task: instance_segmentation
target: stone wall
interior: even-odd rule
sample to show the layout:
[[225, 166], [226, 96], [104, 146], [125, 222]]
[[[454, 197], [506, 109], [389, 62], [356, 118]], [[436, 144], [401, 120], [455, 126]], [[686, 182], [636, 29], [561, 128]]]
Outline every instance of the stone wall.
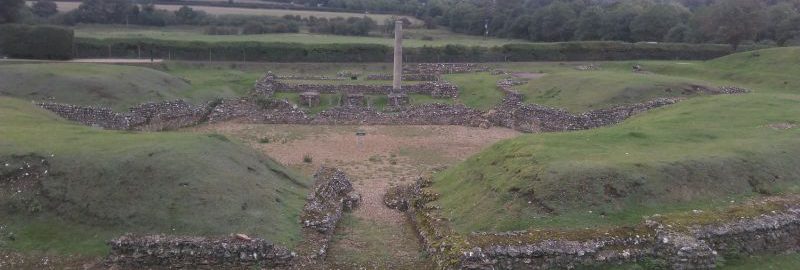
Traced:
[[690, 219], [686, 225], [661, 219], [649, 219], [635, 226], [614, 228], [607, 230], [543, 230], [490, 233], [481, 231], [466, 235], [454, 232], [435, 206], [427, 205], [439, 197], [424, 189], [431, 184], [429, 180], [419, 179], [414, 185], [394, 187], [385, 195], [384, 202], [387, 206], [404, 212], [409, 217], [429, 255], [443, 269], [570, 269], [578, 267], [597, 267], [648, 260], [670, 269], [714, 269], [722, 256], [794, 252], [800, 248], [800, 202], [792, 201], [756, 216], [725, 218], [716, 218], [717, 222], [712, 224], [693, 225]]
[[248, 98], [242, 98], [231, 100], [224, 100], [214, 108], [208, 118], [209, 123], [214, 123], [236, 119], [243, 122], [254, 123], [281, 124], [312, 124], [335, 125], [458, 125], [489, 128], [493, 125], [484, 116], [484, 112], [461, 105], [433, 104], [416, 105], [396, 107], [389, 111], [378, 111], [373, 108], [354, 106], [342, 106], [329, 109], [312, 116], [308, 115], [297, 107], [283, 100]]
[[[437, 81], [441, 80], [440, 76], [435, 74], [406, 74], [402, 75], [402, 81]], [[370, 74], [365, 78], [368, 80], [392, 80], [394, 75], [390, 74]]]
[[76, 106], [50, 103], [43, 103], [39, 105], [69, 120], [92, 126], [122, 130], [161, 130], [174, 129], [198, 124], [205, 121], [213, 123], [235, 119], [251, 123], [278, 124], [375, 125], [456, 125], [480, 127], [502, 126], [525, 132], [546, 132], [587, 129], [618, 123], [631, 116], [651, 109], [675, 103], [680, 99], [659, 99], [648, 102], [592, 111], [579, 115], [574, 115], [562, 110], [534, 104], [524, 104], [520, 95], [508, 94], [502, 104], [487, 112], [460, 105], [451, 105], [438, 103], [419, 105], [386, 107], [387, 111], [378, 111], [373, 108], [358, 106], [343, 106], [329, 109], [312, 116], [288, 101], [259, 97], [248, 97], [224, 100], [195, 107], [183, 101], [171, 101], [159, 103], [147, 103], [132, 108], [126, 113], [117, 113], [105, 108]]
[[[272, 87], [272, 93], [277, 92], [291, 92], [295, 93], [310, 92], [316, 92], [328, 94], [338, 94], [336, 93], [349, 94], [380, 95], [386, 95], [392, 92], [392, 85], [368, 85], [346, 84], [289, 84], [282, 82], [275, 81], [271, 84], [263, 83]], [[402, 86], [403, 92], [411, 94], [422, 94], [429, 95], [436, 98], [454, 98], [458, 97], [458, 88], [454, 85], [447, 82], [427, 82]], [[270, 91], [257, 91], [262, 95], [266, 95]], [[269, 89], [265, 86], [260, 89]]]
[[143, 269], [155, 266], [167, 268], [208, 268], [225, 267], [288, 266], [296, 255], [286, 248], [272, 243], [266, 240], [257, 238], [250, 239], [246, 237], [222, 237], [216, 238], [184, 236], [149, 235], [139, 236], [129, 234], [109, 241], [111, 252], [106, 261], [110, 264], [137, 269]]
[[159, 235], [137, 235], [127, 234], [109, 241], [111, 251], [105, 262], [110, 265], [142, 269], [154, 267], [163, 268], [217, 269], [224, 268], [233, 268], [238, 269], [263, 267], [289, 269], [316, 269], [325, 257], [330, 240], [343, 212], [355, 209], [361, 200], [360, 195], [354, 191], [352, 184], [345, 173], [338, 169], [323, 167], [316, 172], [314, 186], [308, 196], [300, 217], [303, 239], [293, 251], [260, 238], [254, 238], [241, 234], [224, 237], [175, 236]]
[[463, 73], [478, 72], [489, 71], [489, 68], [484, 66], [480, 66], [473, 63], [419, 63], [417, 64], [405, 65], [403, 68], [403, 72], [406, 74], [444, 74]]
[[119, 113], [107, 108], [88, 106], [80, 106], [52, 103], [42, 103], [36, 104], [66, 119], [87, 125], [117, 130], [142, 130], [155, 131], [173, 129], [197, 124], [204, 121], [210, 112], [210, 108], [216, 106], [212, 103], [196, 106], [182, 100], [140, 104], [131, 108], [126, 113]]
[[126, 130], [130, 128], [130, 121], [129, 117], [123, 114], [117, 113], [112, 110], [107, 108], [88, 106], [81, 106], [53, 103], [39, 103], [37, 105], [56, 114], [61, 117], [71, 121], [77, 122], [86, 125], [96, 127], [101, 127], [107, 129]]

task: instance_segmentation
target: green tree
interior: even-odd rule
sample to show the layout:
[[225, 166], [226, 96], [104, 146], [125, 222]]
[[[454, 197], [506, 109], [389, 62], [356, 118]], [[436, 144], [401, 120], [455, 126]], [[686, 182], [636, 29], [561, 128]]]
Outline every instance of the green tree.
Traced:
[[631, 41], [632, 37], [630, 27], [632, 21], [645, 10], [644, 4], [640, 3], [627, 2], [620, 2], [611, 7], [606, 13], [606, 15], [603, 20], [602, 26], [603, 39], [608, 40]]
[[577, 23], [576, 28], [575, 38], [579, 40], [598, 40], [602, 39], [603, 35], [602, 30], [602, 20], [605, 15], [605, 13], [603, 9], [597, 6], [593, 6], [583, 11], [578, 19]]
[[630, 26], [633, 39], [639, 41], [662, 41], [670, 30], [677, 25], [686, 22], [690, 16], [690, 12], [684, 7], [674, 3], [669, 4], [661, 4], [655, 5], [649, 8], [644, 12], [635, 17]]
[[536, 34], [536, 39], [544, 41], [566, 41], [571, 39], [574, 34], [576, 22], [575, 18], [577, 17], [575, 10], [567, 2], [558, 0], [554, 2], [542, 9], [536, 12], [534, 25], [531, 26], [532, 30], [531, 32]]
[[24, 0], [0, 0], [0, 23], [8, 23], [17, 22], [19, 18], [19, 11], [25, 4]]
[[704, 22], [702, 27], [704, 32], [709, 36], [714, 37], [715, 41], [731, 44], [735, 49], [743, 41], [755, 39], [758, 33], [763, 27], [765, 21], [762, 2], [758, 0], [727, 0], [725, 1], [720, 1], [711, 6], [709, 15]]
[[664, 37], [664, 41], [669, 42], [677, 43], [688, 42], [690, 39], [691, 33], [691, 29], [687, 25], [683, 24], [678, 24], [670, 29]]
[[76, 11], [78, 22], [89, 23], [130, 23], [138, 14], [138, 6], [133, 5], [129, 0], [84, 0]]
[[57, 4], [51, 0], [40, 0], [35, 2], [32, 6], [32, 13], [40, 17], [49, 17], [58, 13]]
[[765, 27], [759, 36], [759, 39], [769, 39], [774, 41], [779, 45], [784, 45], [787, 41], [796, 37], [800, 37], [800, 15], [793, 5], [787, 2], [775, 5], [766, 9], [766, 18]]

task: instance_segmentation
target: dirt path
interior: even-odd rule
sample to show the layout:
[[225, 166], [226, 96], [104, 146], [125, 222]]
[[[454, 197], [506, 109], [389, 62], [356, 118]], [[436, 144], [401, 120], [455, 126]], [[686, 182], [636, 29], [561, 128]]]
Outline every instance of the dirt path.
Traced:
[[[345, 171], [353, 180], [356, 188], [362, 195], [363, 201], [361, 207], [343, 219], [337, 231], [330, 249], [326, 264], [332, 268], [359, 269], [430, 269], [429, 263], [424, 257], [415, 234], [402, 214], [383, 206], [382, 196], [390, 186], [402, 183], [408, 183], [420, 175], [431, 173], [432, 170], [457, 163], [487, 146], [500, 140], [517, 136], [519, 132], [499, 128], [485, 129], [456, 126], [308, 126], [286, 125], [261, 125], [222, 123], [198, 128], [200, 132], [217, 132], [244, 140], [285, 165], [292, 167], [309, 174], [322, 165], [335, 166]], [[355, 133], [360, 128], [368, 134], [359, 146]], [[304, 157], [311, 157], [311, 163], [304, 162]]]

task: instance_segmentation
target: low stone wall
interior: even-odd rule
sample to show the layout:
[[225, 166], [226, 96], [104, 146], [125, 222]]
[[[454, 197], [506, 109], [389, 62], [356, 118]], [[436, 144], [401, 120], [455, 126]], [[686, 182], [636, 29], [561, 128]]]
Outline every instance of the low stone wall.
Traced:
[[279, 76], [275, 76], [276, 79], [285, 80], [335, 80], [333, 81], [340, 80], [350, 80], [352, 79], [348, 76], [349, 77], [344, 77], [336, 76], [338, 77], [321, 76], [317, 76], [305, 75], [307, 76], [299, 75], [283, 75]]
[[137, 269], [143, 269], [155, 266], [167, 268], [185, 268], [246, 267], [266, 266], [270, 267], [283, 266], [288, 266], [296, 255], [284, 247], [276, 245], [266, 240], [257, 238], [252, 239], [232, 237], [211, 238], [203, 237], [152, 235], [138, 236], [129, 234], [109, 241], [111, 252], [106, 261], [110, 264]]
[[459, 125], [489, 128], [493, 125], [484, 117], [484, 112], [461, 105], [430, 104], [395, 107], [390, 111], [381, 112], [372, 108], [357, 106], [341, 106], [323, 111], [313, 116], [309, 116], [303, 111], [284, 100], [245, 98], [229, 100], [223, 101], [213, 109], [208, 118], [209, 123], [214, 123], [236, 119], [240, 121], [251, 123], [284, 124], [355, 125]]
[[[340, 93], [345, 94], [386, 95], [392, 92], [392, 85], [367, 85], [345, 84], [290, 84], [275, 81], [271, 84], [263, 83], [264, 85], [271, 85], [273, 92], [291, 92], [295, 93], [312, 92], [316, 92], [328, 94], [335, 94]], [[458, 97], [458, 88], [454, 85], [447, 82], [426, 82], [417, 84], [403, 85], [402, 88], [403, 92], [411, 94], [425, 94], [437, 98], [454, 98]], [[261, 91], [258, 93], [268, 93], [268, 91]], [[264, 86], [262, 89], [268, 88]]]
[[137, 235], [127, 234], [108, 242], [111, 252], [106, 261], [110, 265], [142, 269], [154, 267], [165, 268], [215, 269], [226, 268], [242, 269], [256, 267], [264, 267], [288, 269], [317, 269], [325, 255], [334, 230], [344, 211], [355, 209], [361, 200], [360, 195], [353, 189], [352, 184], [344, 172], [334, 168], [323, 167], [314, 174], [315, 184], [308, 196], [300, 218], [300, 223], [302, 227], [303, 241], [297, 245], [295, 252], [260, 238], [251, 238], [240, 233], [229, 237], [199, 237], [195, 236]]
[[360, 201], [360, 196], [354, 189], [346, 174], [339, 169], [323, 167], [316, 172], [315, 177], [316, 181], [312, 191], [309, 193], [301, 218], [303, 227], [308, 228], [312, 228], [321, 233], [331, 233], [339, 220], [343, 211], [354, 209]]
[[295, 248], [300, 258], [293, 262], [293, 269], [316, 269], [327, 255], [327, 251], [335, 229], [344, 211], [350, 211], [358, 207], [361, 201], [361, 196], [354, 189], [350, 180], [344, 172], [336, 168], [322, 167], [314, 174], [315, 184], [307, 198], [306, 203], [300, 217], [303, 228], [303, 241]]
[[773, 213], [762, 215], [758, 217], [741, 219], [726, 223], [690, 227], [690, 235], [706, 243], [713, 249], [722, 254], [730, 254], [751, 255], [766, 252], [774, 253], [795, 252], [800, 249], [800, 206], [792, 206], [782, 213]]
[[192, 105], [182, 100], [153, 103], [144, 103], [131, 108], [125, 113], [118, 113], [106, 108], [87, 106], [80, 106], [52, 103], [42, 103], [36, 104], [66, 119], [87, 125], [117, 130], [142, 130], [155, 131], [173, 129], [197, 124], [206, 120], [212, 106], [216, 106], [212, 103], [196, 106]]
[[174, 129], [198, 124], [205, 121], [213, 123], [235, 119], [251, 123], [278, 124], [373, 125], [458, 125], [488, 128], [492, 126], [501, 126], [525, 132], [547, 132], [586, 129], [618, 123], [631, 116], [651, 109], [675, 103], [680, 99], [659, 99], [648, 102], [592, 111], [579, 115], [574, 115], [562, 110], [534, 104], [523, 104], [521, 95], [510, 93], [502, 104], [487, 112], [460, 105], [451, 105], [438, 103], [419, 105], [386, 107], [387, 111], [378, 111], [373, 108], [358, 106], [344, 106], [332, 108], [311, 116], [301, 109], [287, 101], [260, 97], [249, 97], [225, 100], [198, 106], [194, 106], [182, 101], [171, 101], [159, 103], [149, 103], [136, 106], [126, 113], [117, 113], [105, 108], [86, 107], [48, 103], [38, 105], [67, 119], [88, 125], [121, 130], [159, 130]]
[[310, 123], [311, 119], [304, 111], [284, 100], [246, 97], [236, 99], [224, 100], [217, 105], [211, 112], [208, 118], [208, 123], [216, 123], [236, 119], [246, 122], [253, 123], [276, 124], [306, 124]]
[[[440, 76], [433, 74], [402, 74], [402, 81], [437, 81], [441, 80]], [[368, 80], [392, 80], [394, 75], [390, 74], [370, 74], [365, 78]]]
[[112, 110], [107, 108], [88, 106], [81, 106], [53, 103], [39, 103], [38, 106], [50, 111], [65, 119], [86, 125], [96, 127], [101, 127], [107, 129], [126, 130], [130, 128], [130, 121], [129, 117], [123, 114], [117, 113]]
[[480, 66], [473, 63], [421, 63], [417, 64], [404, 65], [403, 69], [404, 74], [444, 74], [463, 73], [478, 72], [489, 71], [489, 68], [484, 66]]
[[800, 208], [797, 201], [785, 204], [772, 211], [754, 217], [738, 217], [713, 224], [695, 225], [682, 225], [665, 220], [647, 220], [636, 226], [602, 230], [551, 231], [545, 230], [491, 233], [483, 232], [462, 235], [453, 231], [445, 218], [441, 217], [438, 208], [427, 205], [437, 199], [437, 195], [424, 190], [431, 182], [420, 178], [414, 185], [394, 187], [384, 196], [384, 202], [387, 206], [404, 212], [409, 217], [431, 258], [443, 269], [570, 269], [578, 267], [596, 267], [634, 262], [650, 259], [669, 269], [714, 269], [720, 256], [791, 252], [800, 249]]

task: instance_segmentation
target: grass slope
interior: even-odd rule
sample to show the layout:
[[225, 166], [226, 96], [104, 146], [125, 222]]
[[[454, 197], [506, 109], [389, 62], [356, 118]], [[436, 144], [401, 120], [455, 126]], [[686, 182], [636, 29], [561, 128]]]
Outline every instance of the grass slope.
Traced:
[[147, 68], [117, 65], [65, 63], [50, 63], [46, 64], [18, 64], [0, 65], [0, 94], [27, 100], [50, 100], [63, 103], [87, 105], [99, 105], [108, 106], [120, 110], [142, 102], [170, 99], [175, 99], [181, 96], [181, 92], [188, 90], [190, 86], [187, 82], [181, 79], [159, 71]]
[[[769, 68], [771, 62], [798, 54], [797, 48], [760, 51], [760, 57], [741, 63], [737, 63], [746, 53], [704, 63], [646, 62], [645, 67], [654, 73], [672, 76], [690, 75], [686, 80], [702, 80], [722, 84], [747, 86], [756, 92], [747, 95], [698, 97], [636, 117], [614, 127], [576, 132], [527, 135], [499, 143], [435, 177], [434, 189], [443, 195], [439, 201], [445, 214], [450, 217], [454, 226], [461, 231], [488, 230], [502, 231], [538, 227], [580, 228], [640, 222], [642, 215], [680, 210], [710, 208], [746, 197], [765, 194], [792, 193], [800, 191], [800, 128], [776, 129], [767, 126], [778, 123], [800, 124], [800, 88], [783, 88], [800, 82], [800, 71], [797, 67]], [[603, 64], [604, 70], [629, 73], [629, 62]], [[787, 81], [760, 80], [746, 74], [751, 71], [758, 71]]]
[[[42, 250], [62, 253], [103, 254], [107, 240], [124, 232], [218, 235], [245, 233], [292, 245], [299, 237], [298, 217], [311, 179], [295, 176], [273, 161], [244, 146], [219, 135], [204, 135], [169, 132], [157, 133], [138, 133], [99, 130], [66, 122], [24, 101], [0, 97], [0, 162], [10, 162], [14, 168], [19, 161], [13, 156], [33, 154], [49, 159], [49, 176], [43, 180], [41, 189], [24, 196], [0, 196], [0, 221], [17, 240], [5, 242], [6, 247], [19, 250]], [[14, 194], [11, 188], [3, 194]]]
[[708, 83], [697, 80], [665, 75], [616, 71], [569, 71], [555, 73], [531, 80], [528, 84], [518, 86], [516, 89], [525, 95], [525, 102], [541, 104], [565, 109], [571, 112], [576, 113], [619, 105], [638, 103], [661, 97], [686, 96], [694, 96], [699, 94], [692, 90], [692, 85], [714, 87]]

